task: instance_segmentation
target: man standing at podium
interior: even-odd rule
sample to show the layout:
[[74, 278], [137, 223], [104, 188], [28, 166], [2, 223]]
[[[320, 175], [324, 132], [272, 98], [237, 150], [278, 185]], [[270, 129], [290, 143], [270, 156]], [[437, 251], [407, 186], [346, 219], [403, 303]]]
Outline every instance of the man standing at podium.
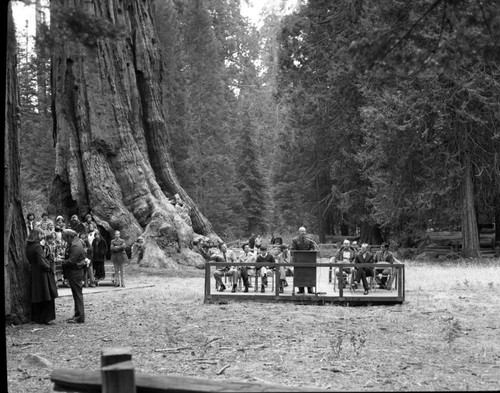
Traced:
[[[299, 234], [297, 237], [293, 238], [292, 243], [291, 250], [314, 250], [315, 246], [313, 241], [306, 237], [306, 227], [299, 227]], [[304, 294], [304, 287], [299, 287], [298, 294]], [[308, 287], [308, 293], [313, 293], [312, 287]]]

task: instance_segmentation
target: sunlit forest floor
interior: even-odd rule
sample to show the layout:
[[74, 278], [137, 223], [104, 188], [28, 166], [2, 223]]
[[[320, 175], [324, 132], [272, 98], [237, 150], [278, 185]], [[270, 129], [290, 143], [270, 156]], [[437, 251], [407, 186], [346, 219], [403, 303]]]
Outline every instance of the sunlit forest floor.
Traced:
[[[136, 371], [149, 374], [194, 376], [216, 380], [244, 381], [349, 391], [440, 390], [499, 390], [500, 384], [500, 261], [491, 259], [474, 262], [432, 263], [406, 261], [406, 301], [403, 305], [350, 307], [243, 302], [223, 304], [203, 304], [204, 277], [201, 270], [185, 270], [178, 272], [144, 269], [133, 266], [126, 267], [127, 288], [85, 294], [86, 324], [70, 325], [63, 321], [72, 316], [73, 301], [71, 296], [61, 296], [56, 300], [57, 322], [53, 327], [34, 324], [6, 327], [9, 392], [51, 392], [53, 387], [50, 377], [51, 370], [57, 368], [87, 369], [98, 370], [100, 362], [100, 350], [105, 347], [131, 347]], [[32, 360], [35, 353], [48, 361], [45, 367]]]

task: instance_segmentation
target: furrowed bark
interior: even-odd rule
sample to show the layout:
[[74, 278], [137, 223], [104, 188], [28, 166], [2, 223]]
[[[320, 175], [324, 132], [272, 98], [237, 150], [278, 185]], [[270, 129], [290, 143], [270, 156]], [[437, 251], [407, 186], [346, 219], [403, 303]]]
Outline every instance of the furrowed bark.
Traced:
[[[145, 241], [145, 255], [140, 263], [144, 265], [177, 268], [181, 265], [203, 266], [203, 257], [191, 250], [195, 231], [177, 213], [169, 199], [177, 192], [191, 208], [193, 225], [200, 234], [217, 238], [209, 223], [180, 186], [171, 165], [164, 110], [162, 84], [163, 67], [156, 35], [152, 22], [150, 2], [137, 0], [80, 2], [80, 1], [51, 1], [51, 6], [54, 11], [59, 7], [71, 7], [88, 15], [100, 17], [117, 26], [121, 26], [124, 35], [119, 38], [99, 38], [94, 42], [81, 42], [73, 38], [58, 41], [52, 58], [54, 129], [56, 140], [57, 159], [50, 208], [53, 214], [80, 215], [91, 212], [98, 224], [112, 236], [114, 230], [120, 230], [129, 247], [141, 234]], [[59, 21], [54, 17], [50, 25], [57, 31]]]

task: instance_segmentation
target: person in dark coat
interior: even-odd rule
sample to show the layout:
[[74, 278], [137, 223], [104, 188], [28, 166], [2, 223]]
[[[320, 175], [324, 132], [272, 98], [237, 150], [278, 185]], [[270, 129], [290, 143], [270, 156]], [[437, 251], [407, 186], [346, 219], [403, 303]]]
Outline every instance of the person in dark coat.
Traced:
[[31, 267], [31, 303], [32, 307], [31, 318], [33, 322], [42, 324], [51, 325], [56, 318], [55, 307], [55, 300], [58, 296], [54, 273], [50, 266], [50, 262], [45, 259], [43, 249], [40, 243], [44, 236], [42, 228], [36, 227], [30, 233], [27, 240], [26, 254]]
[[[368, 283], [366, 277], [373, 275], [373, 270], [369, 267], [360, 267], [356, 269], [356, 282], [358, 283], [362, 280], [364, 291], [364, 295], [368, 295], [369, 291]], [[374, 255], [369, 252], [369, 246], [367, 243], [363, 243], [359, 252], [354, 259], [355, 263], [374, 263]], [[355, 282], [351, 284], [352, 289], [356, 289], [357, 286]]]
[[77, 215], [73, 215], [70, 220], [70, 228], [78, 234], [83, 233], [81, 232], [86, 232], [86, 228], [84, 224], [80, 221]]
[[[313, 241], [306, 236], [307, 232], [305, 227], [300, 227], [298, 236], [292, 239], [292, 243], [291, 250], [315, 250], [315, 245]], [[304, 287], [299, 287], [297, 294], [304, 294]], [[313, 293], [312, 287], [308, 287], [308, 293]]]
[[64, 271], [73, 295], [74, 303], [74, 316], [66, 321], [69, 323], [84, 323], [85, 319], [82, 285], [83, 275], [83, 267], [86, 265], [85, 258], [86, 257], [82, 242], [75, 231], [71, 229], [65, 229], [63, 232], [63, 239], [67, 242], [67, 246], [62, 264]]
[[84, 250], [86, 258], [86, 264], [83, 268], [84, 283], [84, 287], [95, 287], [95, 282], [92, 261], [92, 252], [93, 252], [91, 244], [88, 239], [88, 235], [85, 231], [81, 233], [79, 233], [79, 237], [82, 243]]
[[[389, 244], [384, 241], [381, 246], [379, 251], [376, 252], [374, 258], [375, 263], [380, 263], [387, 262], [392, 264], [395, 263], [395, 259], [393, 255], [389, 250]], [[390, 289], [386, 286], [387, 284], [388, 276], [390, 272], [389, 267], [384, 269], [375, 269], [376, 281], [379, 286], [383, 289]]]
[[105, 270], [104, 263], [106, 258], [106, 254], [108, 249], [107, 243], [98, 230], [96, 230], [94, 240], [92, 243], [92, 264], [94, 269], [96, 282], [105, 279]]

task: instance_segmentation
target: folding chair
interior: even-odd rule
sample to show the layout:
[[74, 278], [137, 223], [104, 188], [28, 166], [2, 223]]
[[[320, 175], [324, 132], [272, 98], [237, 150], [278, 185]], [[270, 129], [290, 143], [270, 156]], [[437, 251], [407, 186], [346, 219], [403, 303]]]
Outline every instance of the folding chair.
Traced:
[[[383, 268], [378, 268], [379, 272], [376, 276], [380, 276], [380, 279], [386, 278], [385, 283], [387, 291], [388, 290], [392, 291], [392, 287], [394, 283], [395, 286], [397, 290], [397, 279], [396, 281], [397, 273], [397, 269], [390, 267], [385, 267], [382, 269]], [[374, 289], [376, 289], [378, 285], [376, 281], [376, 279], [374, 279], [375, 283], [375, 285]], [[390, 271], [386, 273], [383, 272], [388, 269]], [[375, 266], [374, 269], [374, 275], [375, 273]]]

